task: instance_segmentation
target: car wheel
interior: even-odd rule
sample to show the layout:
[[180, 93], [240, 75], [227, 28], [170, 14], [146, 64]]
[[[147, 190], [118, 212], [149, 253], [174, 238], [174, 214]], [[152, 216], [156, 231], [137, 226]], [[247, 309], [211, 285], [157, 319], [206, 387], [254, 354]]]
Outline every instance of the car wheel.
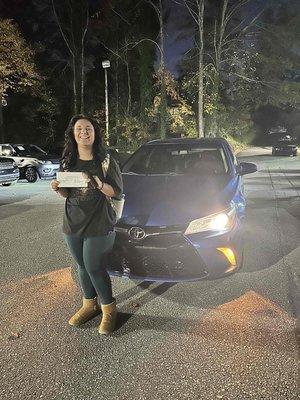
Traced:
[[27, 167], [25, 171], [25, 177], [28, 182], [33, 183], [37, 181], [38, 175], [36, 169], [34, 167], [30, 166], [31, 167]]
[[3, 183], [2, 186], [10, 186], [12, 184], [10, 183]]

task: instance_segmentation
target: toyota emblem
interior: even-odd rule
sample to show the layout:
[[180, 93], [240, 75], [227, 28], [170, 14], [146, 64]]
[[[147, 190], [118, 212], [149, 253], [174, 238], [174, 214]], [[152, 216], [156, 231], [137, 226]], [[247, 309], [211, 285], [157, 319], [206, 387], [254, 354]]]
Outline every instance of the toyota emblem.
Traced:
[[138, 227], [132, 227], [128, 232], [129, 236], [134, 239], [136, 240], [140, 240], [144, 238], [146, 235], [145, 231], [142, 228]]

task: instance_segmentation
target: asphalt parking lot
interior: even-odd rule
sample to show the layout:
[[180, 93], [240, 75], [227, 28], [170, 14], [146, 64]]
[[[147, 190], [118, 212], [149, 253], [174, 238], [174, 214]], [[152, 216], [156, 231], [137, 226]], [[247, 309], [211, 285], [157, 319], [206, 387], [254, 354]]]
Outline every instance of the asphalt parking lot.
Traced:
[[166, 399], [291, 400], [300, 398], [297, 390], [299, 349], [296, 338], [296, 319], [299, 308], [298, 290], [300, 249], [300, 157], [272, 157], [269, 149], [259, 148], [240, 154], [241, 159], [258, 164], [258, 172], [244, 178], [248, 205], [245, 229], [247, 237], [244, 256], [244, 266], [238, 273], [215, 281], [201, 281], [189, 283], [150, 283], [113, 278], [113, 287], [120, 311], [117, 331], [110, 337], [99, 336], [96, 329], [99, 322], [96, 318], [81, 328], [70, 327], [66, 322], [80, 302], [80, 293], [71, 277], [73, 262], [62, 240], [61, 229], [64, 200], [49, 190], [49, 182], [41, 181], [31, 184], [22, 181], [10, 187], [0, 187], [1, 256], [0, 260], [1, 288], [0, 372], [2, 377], [0, 388], [0, 399], [74, 399], [79, 400], [122, 399]]

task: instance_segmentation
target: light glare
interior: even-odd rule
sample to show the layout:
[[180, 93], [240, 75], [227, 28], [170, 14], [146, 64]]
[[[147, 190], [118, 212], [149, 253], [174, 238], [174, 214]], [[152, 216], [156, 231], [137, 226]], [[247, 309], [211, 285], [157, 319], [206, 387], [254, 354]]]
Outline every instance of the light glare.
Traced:
[[224, 229], [227, 225], [229, 221], [229, 218], [227, 214], [223, 213], [216, 215], [212, 220], [210, 225], [211, 227], [211, 229], [215, 230]]

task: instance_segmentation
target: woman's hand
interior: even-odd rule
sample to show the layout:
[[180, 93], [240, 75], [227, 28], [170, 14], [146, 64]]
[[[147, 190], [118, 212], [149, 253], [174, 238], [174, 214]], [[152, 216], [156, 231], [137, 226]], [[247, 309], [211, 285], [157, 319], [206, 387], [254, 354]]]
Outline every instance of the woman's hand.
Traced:
[[83, 176], [88, 184], [88, 188], [89, 187], [93, 189], [98, 189], [102, 187], [103, 185], [101, 181], [97, 176], [93, 176], [89, 171], [82, 172]]
[[59, 194], [61, 196], [65, 198], [67, 198], [69, 193], [68, 188], [60, 188], [59, 186], [60, 182], [57, 180], [55, 179], [51, 181], [50, 185], [52, 190]]
[[84, 171], [83, 174], [84, 177], [88, 183], [89, 187], [93, 189], [99, 189], [104, 195], [109, 197], [113, 197], [116, 195], [115, 191], [112, 187], [112, 186], [100, 180], [97, 176], [93, 176], [89, 171]]
[[51, 188], [53, 191], [57, 191], [59, 190], [59, 186], [60, 182], [55, 179], [51, 181], [50, 186], [51, 184]]

